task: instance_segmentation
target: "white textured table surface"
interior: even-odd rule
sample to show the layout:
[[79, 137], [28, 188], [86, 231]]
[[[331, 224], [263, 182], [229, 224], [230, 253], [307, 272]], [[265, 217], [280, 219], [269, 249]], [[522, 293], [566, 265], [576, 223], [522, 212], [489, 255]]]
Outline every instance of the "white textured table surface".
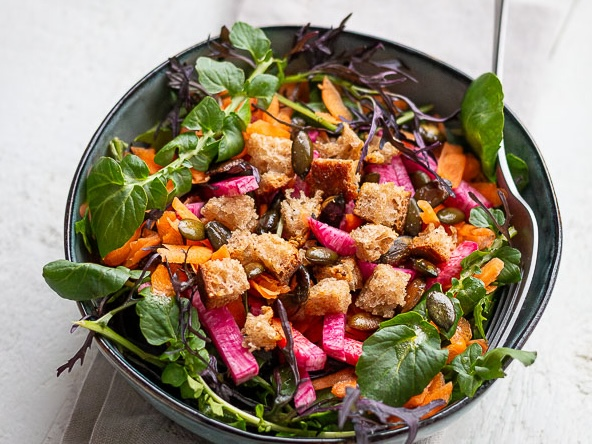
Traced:
[[[74, 304], [59, 299], [44, 283], [40, 271], [45, 262], [63, 257], [63, 214], [69, 184], [82, 152], [104, 116], [133, 83], [166, 58], [218, 31], [220, 26], [242, 19], [258, 25], [277, 23], [335, 25], [350, 12], [354, 14], [347, 29], [384, 37], [419, 48], [475, 76], [490, 68], [491, 1], [459, 0], [383, 1], [300, 1], [224, 0], [195, 2], [181, 1], [58, 0], [51, 2], [24, 0], [0, 4], [0, 279], [2, 307], [0, 311], [0, 384], [2, 402], [0, 408], [0, 443], [40, 443], [51, 432], [49, 441], [57, 441], [89, 364], [57, 379], [54, 371], [79, 348], [83, 335], [68, 335], [69, 322], [79, 316]], [[498, 381], [482, 402], [442, 435], [443, 442], [524, 442], [529, 443], [590, 442], [588, 427], [592, 413], [592, 304], [586, 279], [591, 267], [592, 231], [590, 227], [592, 188], [588, 183], [592, 154], [589, 145], [592, 95], [589, 80], [592, 63], [592, 29], [592, 3], [585, 1], [511, 0], [505, 84], [508, 103], [531, 132], [545, 158], [558, 195], [564, 227], [564, 252], [559, 278], [547, 310], [524, 348], [539, 351], [537, 362], [527, 369], [514, 362], [506, 379]]]

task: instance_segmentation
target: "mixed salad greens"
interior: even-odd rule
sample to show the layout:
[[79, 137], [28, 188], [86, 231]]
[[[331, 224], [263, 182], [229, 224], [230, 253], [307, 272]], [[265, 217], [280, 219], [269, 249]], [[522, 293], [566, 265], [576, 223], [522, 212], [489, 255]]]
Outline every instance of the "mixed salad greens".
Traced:
[[[294, 437], [352, 437], [364, 442], [370, 434], [408, 424], [412, 442], [420, 421], [463, 397], [472, 397], [484, 382], [504, 376], [504, 362], [509, 357], [530, 366], [537, 354], [504, 348], [489, 349], [486, 332], [501, 287], [520, 281], [520, 252], [511, 246], [512, 229], [503, 194], [495, 186], [495, 162], [503, 131], [503, 92], [498, 78], [487, 72], [470, 85], [458, 113], [442, 117], [396, 92], [400, 83], [416, 81], [398, 61], [375, 61], [381, 45], [337, 51], [333, 50], [347, 19], [336, 28], [324, 32], [301, 27], [288, 54], [277, 56], [263, 30], [238, 22], [209, 43], [210, 55], [198, 58], [193, 67], [171, 58], [167, 75], [176, 100], [165, 120], [132, 141], [114, 140], [86, 178], [86, 198], [75, 230], [90, 252], [101, 257], [96, 263], [50, 262], [42, 270], [46, 281], [61, 297], [76, 301], [93, 301], [94, 312], [73, 324], [90, 331], [81, 350], [57, 371], [59, 375], [81, 361], [96, 334], [106, 337], [143, 369], [204, 414], [244, 430]], [[514, 157], [513, 163], [524, 172], [524, 164]]]

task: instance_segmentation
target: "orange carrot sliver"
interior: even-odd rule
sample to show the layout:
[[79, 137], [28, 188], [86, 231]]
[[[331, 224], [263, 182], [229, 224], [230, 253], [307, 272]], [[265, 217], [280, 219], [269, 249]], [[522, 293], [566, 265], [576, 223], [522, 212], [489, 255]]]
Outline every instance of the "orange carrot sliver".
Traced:
[[130, 149], [132, 153], [144, 161], [148, 167], [150, 174], [153, 174], [163, 168], [159, 165], [154, 161], [154, 159], [157, 151], [153, 148], [145, 148], [132, 146]]
[[464, 155], [466, 160], [462, 178], [462, 179], [468, 182], [472, 182], [474, 180], [481, 174], [481, 165], [479, 160], [473, 153], [468, 153]]
[[459, 186], [461, 182], [466, 162], [466, 157], [461, 146], [448, 143], [444, 143], [440, 156], [438, 160], [437, 173], [440, 177], [450, 180], [453, 189]]
[[142, 236], [135, 241], [130, 243], [130, 252], [128, 257], [123, 264], [126, 267], [131, 269], [138, 265], [141, 260], [152, 252], [152, 248], [162, 243], [161, 240], [157, 232], [144, 228], [142, 231]]
[[191, 219], [196, 220], [199, 218], [190, 210], [176, 197], [175, 197], [172, 202], [172, 206], [177, 213], [181, 219]]
[[183, 238], [181, 234], [178, 229], [178, 220], [175, 211], [164, 211], [161, 217], [157, 220], [156, 225], [159, 236], [161, 237], [162, 243], [171, 244], [183, 244]]
[[212, 250], [206, 247], [202, 246], [178, 245], [163, 244], [163, 247], [157, 249], [157, 251], [161, 256], [163, 260], [172, 263], [176, 263], [180, 264], [184, 263], [200, 265], [210, 260], [212, 254]]
[[499, 188], [494, 183], [488, 182], [472, 182], [471, 185], [474, 188], [488, 200], [494, 207], [498, 207], [502, 205], [502, 202], [499, 196], [498, 192]]
[[315, 390], [321, 390], [333, 386], [337, 383], [341, 381], [350, 381], [356, 377], [355, 373], [355, 369], [352, 367], [345, 367], [345, 368], [321, 377], [312, 380], [312, 383]]
[[493, 258], [481, 267], [481, 272], [473, 276], [483, 281], [486, 287], [496, 280], [500, 273], [504, 267], [504, 263], [501, 259], [497, 258]]
[[156, 294], [168, 296], [175, 296], [175, 291], [170, 278], [169, 273], [165, 265], [159, 264], [156, 268], [151, 275], [151, 282], [152, 292]]
[[258, 120], [248, 124], [246, 130], [247, 135], [255, 133], [267, 136], [284, 138], [289, 139], [291, 135], [290, 136], [290, 132], [280, 127], [281, 126], [274, 125], [264, 120]]
[[338, 119], [342, 118], [346, 120], [352, 120], [353, 116], [349, 110], [344, 104], [340, 93], [327, 76], [324, 76], [322, 83], [319, 87], [321, 90], [321, 97], [324, 104], [327, 109], [332, 116]]
[[347, 393], [347, 388], [355, 389], [357, 386], [357, 377], [350, 380], [338, 381], [332, 386], [331, 393], [338, 398], [344, 398]]
[[211, 260], [217, 260], [231, 257], [227, 245], [223, 245], [223, 246], [219, 248], [219, 249], [212, 253]]
[[432, 223], [435, 226], [439, 226], [440, 222], [435, 212], [430, 203], [424, 200], [417, 200], [417, 204], [421, 210], [420, 216], [424, 224], [428, 224]]

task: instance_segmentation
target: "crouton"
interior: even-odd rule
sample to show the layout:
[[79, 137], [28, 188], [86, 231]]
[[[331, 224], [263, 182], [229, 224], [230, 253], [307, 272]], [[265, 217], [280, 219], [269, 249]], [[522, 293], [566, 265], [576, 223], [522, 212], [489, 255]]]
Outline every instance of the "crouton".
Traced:
[[340, 280], [333, 278], [326, 278], [321, 280], [316, 284], [310, 288], [308, 298], [304, 308], [304, 311], [307, 316], [323, 316], [327, 314], [346, 313], [351, 302], [351, 296], [349, 284], [344, 280]]
[[227, 258], [216, 260], [211, 260], [201, 265], [199, 268], [205, 292], [205, 299], [204, 303], [206, 308], [210, 309], [224, 306], [228, 303], [237, 299], [246, 291], [250, 288], [246, 273], [240, 262], [234, 259]]
[[412, 239], [409, 251], [412, 256], [416, 256], [423, 257], [435, 263], [439, 263], [444, 262], [449, 259], [452, 251], [456, 245], [456, 241], [455, 237], [448, 234], [442, 226], [435, 228], [433, 224], [429, 224], [425, 229]]
[[324, 141], [320, 141], [313, 144], [314, 148], [322, 158], [331, 158], [357, 160], [359, 159], [364, 143], [350, 127], [347, 123], [343, 123], [343, 130], [340, 136], [336, 140]]
[[320, 214], [322, 199], [322, 191], [317, 191], [312, 199], [307, 197], [300, 190], [300, 197], [293, 196], [295, 190], [287, 189], [285, 195], [285, 199], [281, 204], [281, 215], [284, 223], [283, 236], [298, 247], [302, 246], [307, 239], [309, 231], [308, 217], [316, 217]]
[[239, 195], [237, 196], [225, 196], [212, 198], [202, 207], [201, 212], [202, 216], [208, 221], [216, 220], [231, 230], [247, 230], [252, 231], [256, 227], [258, 216], [255, 207], [255, 202], [253, 198], [247, 195]]
[[411, 197], [411, 193], [402, 187], [398, 186], [391, 182], [381, 184], [366, 182], [361, 187], [353, 212], [361, 218], [371, 222], [393, 228], [398, 233], [402, 233], [404, 228], [408, 205], [409, 201]]
[[374, 137], [370, 143], [368, 148], [368, 152], [365, 158], [364, 157], [364, 161], [368, 163], [381, 164], [390, 164], [393, 157], [399, 154], [399, 152], [390, 142], [386, 142], [381, 148], [380, 145], [380, 137]]
[[258, 192], [265, 193], [285, 186], [294, 176], [291, 157], [292, 141], [288, 139], [269, 136], [253, 133], [246, 142], [246, 151], [250, 158], [250, 163], [259, 170], [261, 177], [260, 185]]
[[319, 190], [323, 191], [325, 196], [329, 196], [341, 194], [347, 200], [355, 199], [358, 195], [359, 175], [356, 173], [357, 161], [352, 160], [318, 158], [313, 160], [310, 171], [306, 178], [306, 183], [310, 186], [313, 191]]
[[254, 249], [254, 246], [256, 242], [257, 235], [245, 230], [235, 230], [226, 245], [228, 249], [231, 258], [238, 260], [244, 266], [257, 260]]
[[299, 252], [295, 246], [275, 234], [269, 233], [265, 233], [254, 237], [254, 256], [265, 266], [265, 267], [271, 274], [281, 282], [287, 284], [294, 273], [300, 265]]
[[315, 266], [313, 269], [313, 273], [317, 281], [327, 278], [333, 278], [346, 281], [349, 286], [351, 292], [362, 288], [362, 280], [363, 282], [362, 274], [354, 257], [342, 257], [339, 263], [332, 265]]
[[350, 235], [356, 243], [356, 256], [361, 260], [371, 262], [378, 260], [382, 254], [386, 253], [392, 245], [394, 241], [398, 236], [396, 232], [387, 226], [375, 224], [364, 224], [351, 232]]
[[394, 316], [395, 310], [398, 306], [404, 305], [406, 296], [406, 286], [410, 279], [410, 275], [387, 264], [378, 264], [362, 289], [355, 303], [357, 307], [373, 314], [387, 318]]
[[251, 313], [247, 314], [245, 324], [241, 332], [244, 335], [242, 345], [251, 352], [256, 350], [263, 349], [267, 351], [274, 349], [282, 336], [275, 328], [272, 323], [273, 314], [273, 309], [268, 306], [262, 306], [260, 315], [256, 316]]

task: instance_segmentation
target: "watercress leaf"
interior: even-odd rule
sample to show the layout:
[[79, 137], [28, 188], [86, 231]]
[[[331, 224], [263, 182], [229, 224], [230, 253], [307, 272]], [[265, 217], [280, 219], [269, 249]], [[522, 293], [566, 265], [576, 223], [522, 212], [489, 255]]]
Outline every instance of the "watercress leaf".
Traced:
[[271, 101], [279, 86], [279, 79], [275, 76], [268, 74], [259, 74], [249, 81], [246, 87], [247, 96], [253, 98], [258, 98], [258, 104], [264, 108], [266, 108], [270, 105]]
[[177, 151], [182, 152], [188, 152], [195, 149], [198, 144], [198, 136], [193, 132], [187, 132], [179, 135], [169, 142], [156, 153], [154, 160], [158, 165], [165, 166], [169, 164], [174, 158]]
[[217, 161], [222, 161], [227, 160], [234, 156], [239, 154], [243, 150], [244, 144], [244, 140], [242, 135], [243, 123], [240, 117], [235, 113], [231, 113], [225, 117], [222, 131], [223, 137], [220, 142]]
[[181, 397], [187, 399], [199, 399], [201, 396], [204, 388], [202, 382], [195, 379], [188, 375], [187, 374], [187, 379], [184, 384], [180, 386], [181, 392]]
[[155, 125], [154, 127], [143, 133], [135, 137], [134, 141], [139, 142], [145, 143], [152, 147], [158, 151], [169, 142], [173, 139], [173, 133], [170, 128], [165, 128]]
[[491, 181], [495, 182], [495, 165], [499, 148], [503, 138], [504, 116], [504, 109], [503, 102], [504, 96], [501, 83], [494, 73], [485, 73], [473, 81], [469, 86], [463, 98], [461, 105], [460, 119], [465, 133], [465, 137], [481, 161], [483, 172]]
[[[114, 159], [102, 157], [91, 170], [87, 179], [87, 195], [91, 217], [91, 225], [96, 237], [100, 255], [104, 257], [110, 252], [122, 246], [142, 223], [148, 202], [148, 198], [142, 186], [137, 183], [127, 183], [121, 167]], [[130, 174], [131, 169], [126, 167], [126, 173]]]
[[90, 224], [90, 220], [88, 216], [88, 208], [87, 208], [83, 217], [74, 224], [75, 233], [80, 234], [83, 240], [83, 243], [88, 252], [92, 252], [91, 240], [92, 234], [92, 228]]
[[269, 57], [271, 44], [270, 41], [262, 30], [243, 22], [236, 22], [232, 27], [229, 36], [231, 44], [237, 48], [249, 51], [255, 61], [260, 62]]
[[168, 192], [165, 181], [162, 177], [155, 177], [154, 179], [146, 183], [143, 187], [148, 199], [148, 208], [153, 208], [163, 210], [166, 208], [168, 201]]
[[145, 162], [137, 156], [132, 154], [128, 154], [120, 161], [121, 170], [124, 176], [127, 181], [142, 180], [148, 177], [150, 174], [149, 170]]
[[414, 311], [410, 311], [405, 313], [399, 314], [392, 318], [381, 323], [380, 324], [380, 328], [385, 328], [390, 326], [399, 325], [418, 325], [427, 320], [423, 315]]
[[197, 105], [192, 109], [182, 122], [182, 126], [190, 130], [196, 131], [197, 130], [217, 132], [222, 129], [224, 114], [217, 102], [214, 98], [207, 96]]
[[195, 155], [191, 156], [189, 160], [191, 163], [192, 167], [198, 171], [207, 171], [211, 163], [216, 157], [218, 153], [220, 141], [212, 138], [207, 138], [203, 143], [201, 149], [198, 150]]
[[175, 387], [179, 387], [187, 381], [187, 373], [184, 368], [184, 367], [176, 363], [169, 363], [164, 369], [161, 376], [161, 380], [165, 383], [171, 385]]
[[521, 258], [521, 252], [513, 247], [503, 246], [494, 252], [494, 256], [500, 259], [504, 262], [504, 267], [496, 279], [496, 282], [500, 284], [506, 284], [518, 282], [521, 280], [521, 270], [520, 266]]
[[505, 221], [505, 216], [502, 210], [496, 209], [490, 209], [487, 211], [480, 207], [476, 207], [471, 209], [469, 217], [469, 223], [478, 227], [489, 228], [496, 232], [498, 231], [494, 223], [491, 219], [492, 215], [495, 219], [495, 220], [500, 226], [504, 225]]
[[206, 91], [211, 94], [215, 94], [226, 91], [231, 95], [235, 95], [243, 90], [245, 79], [244, 71], [230, 62], [222, 61], [217, 61], [207, 57], [199, 57], [196, 62], [196, 68], [198, 75], [199, 81]]
[[174, 187], [173, 191], [169, 195], [169, 199], [172, 199], [173, 196], [179, 196], [185, 194], [191, 190], [192, 182], [192, 178], [191, 171], [186, 167], [182, 167], [175, 170], [169, 175], [169, 179], [173, 181]]
[[454, 290], [455, 296], [460, 304], [464, 314], [470, 314], [481, 299], [486, 296], [486, 291], [482, 281], [472, 276], [468, 276], [460, 281], [453, 279], [453, 283], [452, 287]]
[[395, 325], [380, 329], [372, 335], [364, 342], [362, 354], [359, 359], [356, 369], [360, 389], [363, 396], [380, 401], [392, 406], [401, 406], [412, 396], [421, 392], [446, 363], [448, 352], [440, 348], [440, 337], [438, 331], [425, 320], [416, 325]]
[[128, 148], [128, 144], [116, 137], [110, 141], [108, 147], [108, 152], [111, 157], [118, 161], [120, 161], [123, 159], [124, 155]]
[[508, 153], [506, 156], [509, 168], [515, 184], [519, 191], [523, 190], [529, 183], [529, 169], [527, 164], [524, 160], [517, 156], [512, 153]]
[[503, 370], [503, 361], [507, 357], [517, 360], [526, 366], [532, 365], [536, 358], [536, 352], [530, 352], [521, 350], [517, 350], [503, 347], [490, 350], [483, 355], [481, 347], [477, 344], [471, 344], [464, 352], [460, 354], [453, 360], [449, 366], [456, 374], [456, 381], [462, 394], [466, 396], [472, 397], [484, 381], [505, 377], [505, 373]]
[[251, 104], [249, 100], [244, 100], [240, 106], [237, 110], [236, 113], [240, 118], [245, 126], [246, 125], [251, 122]]
[[473, 310], [473, 317], [476, 333], [474, 334], [475, 338], [485, 338], [485, 325], [488, 319], [489, 314], [493, 305], [493, 298], [492, 293], [483, 297], [475, 306]]
[[42, 274], [47, 284], [61, 297], [69, 300], [78, 301], [85, 301], [106, 296], [113, 293], [122, 288], [127, 281], [132, 277], [130, 270], [124, 267], [112, 268], [93, 263], [76, 263], [65, 260], [57, 260], [44, 265]]
[[177, 339], [177, 330], [179, 314], [178, 306], [173, 298], [150, 294], [139, 301], [136, 305], [136, 312], [139, 317], [139, 324], [143, 335], [149, 344], [156, 345], [161, 345]]

